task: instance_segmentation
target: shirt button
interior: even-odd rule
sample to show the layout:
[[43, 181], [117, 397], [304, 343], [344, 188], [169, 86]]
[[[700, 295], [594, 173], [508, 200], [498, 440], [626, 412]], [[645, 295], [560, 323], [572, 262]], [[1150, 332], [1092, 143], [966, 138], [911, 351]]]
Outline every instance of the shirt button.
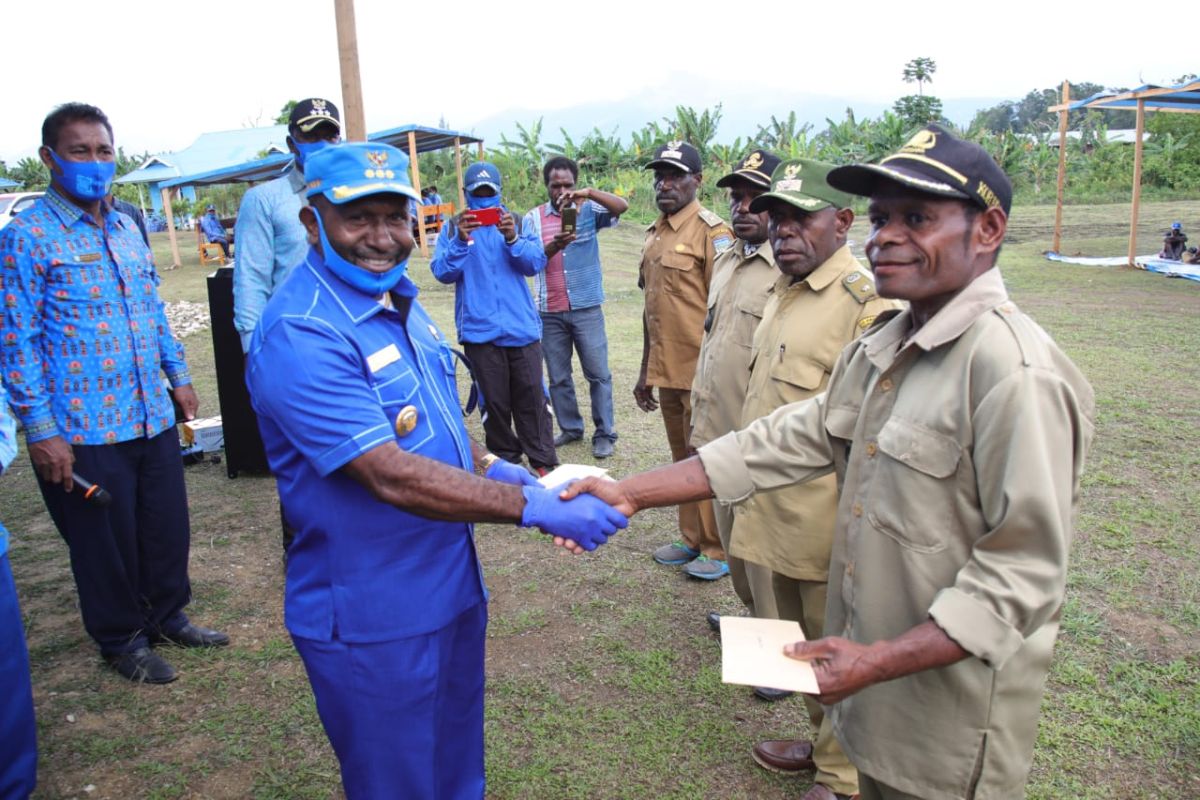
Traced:
[[849, 562], [846, 567], [846, 575], [849, 577], [853, 577], [855, 567], [854, 562]]
[[877, 450], [877, 446], [875, 442], [871, 442], [866, 445], [866, 450], [868, 457], [872, 457], [876, 454]]
[[855, 503], [852, 508], [852, 514], [856, 517], [861, 517], [863, 513], [863, 508], [861, 504]]
[[894, 386], [893, 381], [889, 378], [885, 378], [879, 382], [879, 388], [881, 392], [887, 392], [891, 391]]

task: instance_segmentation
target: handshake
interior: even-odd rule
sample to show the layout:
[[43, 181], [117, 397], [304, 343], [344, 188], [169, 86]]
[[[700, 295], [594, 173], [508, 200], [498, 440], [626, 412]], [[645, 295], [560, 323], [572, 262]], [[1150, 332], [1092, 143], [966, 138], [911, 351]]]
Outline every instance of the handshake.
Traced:
[[577, 554], [595, 549], [628, 524], [627, 516], [595, 495], [573, 492], [568, 500], [562, 498], [573, 484], [567, 484], [551, 489], [545, 488], [523, 467], [501, 460], [494, 463], [486, 472], [487, 478], [521, 487], [525, 502], [520, 523], [521, 527], [536, 527], [553, 536], [555, 543]]

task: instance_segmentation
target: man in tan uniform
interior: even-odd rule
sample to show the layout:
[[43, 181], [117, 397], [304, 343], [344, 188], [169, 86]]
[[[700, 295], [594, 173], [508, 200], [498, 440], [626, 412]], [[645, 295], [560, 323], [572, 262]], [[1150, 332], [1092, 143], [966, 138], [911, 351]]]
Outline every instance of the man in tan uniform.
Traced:
[[[691, 427], [690, 396], [706, 314], [708, 290], [716, 257], [732, 246], [734, 235], [718, 215], [702, 207], [695, 197], [703, 179], [700, 153], [689, 143], [673, 141], [659, 147], [646, 168], [653, 170], [656, 204], [662, 214], [647, 230], [639, 276], [639, 286], [645, 293], [643, 352], [640, 374], [634, 390], [635, 401], [645, 413], [661, 409], [673, 461], [681, 461], [689, 456], [688, 439]], [[657, 562], [674, 566], [687, 564], [699, 556], [725, 561], [725, 554], [718, 535], [711, 503], [681, 503], [677, 514], [681, 540], [661, 547], [653, 553]], [[654, 386], [660, 389], [657, 401], [654, 397]]]
[[[767, 212], [751, 213], [751, 202], [770, 188], [770, 174], [779, 163], [779, 157], [765, 150], [752, 150], [732, 171], [717, 182], [717, 186], [728, 190], [732, 228], [736, 237], [733, 246], [717, 256], [708, 295], [708, 307], [691, 396], [692, 405], [690, 447], [694, 450], [712, 440], [740, 427], [742, 406], [750, 373], [750, 347], [771, 287], [778, 275], [767, 235]], [[769, 572], [761, 566], [728, 555], [734, 516], [730, 508], [713, 502], [712, 507], [725, 561], [701, 555], [683, 567], [689, 576], [713, 581], [729, 573], [736, 593], [753, 616], [774, 616]], [[759, 596], [765, 606], [756, 609], [751, 583], [759, 583]]]
[[[825, 179], [832, 165], [810, 160], [786, 161], [774, 171], [771, 191], [757, 198], [750, 208], [769, 214], [770, 240], [780, 272], [753, 342], [753, 367], [738, 429], [782, 406], [823, 393], [834, 365], [845, 346], [868, 328], [878, 315], [901, 304], [877, 296], [872, 279], [849, 250], [847, 236], [854, 219], [850, 195], [831, 188]], [[771, 569], [771, 603], [756, 603], [756, 607], [774, 605], [779, 618], [798, 621], [807, 639], [819, 638], [823, 632], [829, 563], [835, 527], [837, 488], [833, 474], [813, 481], [760, 495], [739, 507], [732, 534], [731, 554]], [[806, 696], [815, 741], [773, 740], [760, 743], [752, 750], [755, 760], [768, 770], [786, 772], [816, 769], [816, 782], [837, 794], [851, 795], [857, 792], [857, 774], [837, 742], [820, 703]]]
[[870, 196], [868, 254], [879, 294], [909, 300], [909, 310], [887, 312], [837, 359], [826, 393], [783, 408], [700, 449], [698, 457], [616, 483], [587, 479], [566, 492], [594, 491], [624, 512], [712, 496], [734, 504], [766, 491], [834, 473], [841, 485], [823, 639], [789, 645], [784, 653], [813, 665], [836, 737], [858, 770], [862, 798], [1010, 798], [1023, 796], [1036, 738], [1040, 705], [1064, 601], [1069, 548], [1085, 458], [1093, 433], [1094, 396], [1087, 380], [1045, 333], [1010, 301], [995, 262], [1007, 228], [1012, 184], [984, 150], [932, 124], [879, 164], [838, 167], [827, 178], [833, 187]]

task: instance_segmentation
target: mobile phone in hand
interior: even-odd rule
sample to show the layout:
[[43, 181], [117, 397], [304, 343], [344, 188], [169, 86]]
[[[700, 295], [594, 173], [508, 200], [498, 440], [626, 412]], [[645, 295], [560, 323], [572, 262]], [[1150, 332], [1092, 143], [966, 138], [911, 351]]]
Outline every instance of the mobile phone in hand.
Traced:
[[482, 226], [494, 226], [498, 224], [501, 215], [502, 209], [498, 207], [493, 208], [475, 209], [469, 210], [470, 215]]
[[561, 216], [561, 229], [562, 233], [575, 233], [577, 220], [577, 208], [574, 204], [570, 204], [563, 207], [560, 212]]

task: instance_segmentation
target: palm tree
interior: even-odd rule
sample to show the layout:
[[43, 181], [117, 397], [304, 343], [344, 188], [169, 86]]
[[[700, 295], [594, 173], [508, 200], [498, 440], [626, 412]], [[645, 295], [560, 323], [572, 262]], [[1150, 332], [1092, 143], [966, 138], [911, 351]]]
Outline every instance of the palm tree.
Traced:
[[923, 95], [923, 82], [931, 82], [933, 74], [936, 70], [936, 63], [932, 58], [924, 57], [919, 57], [905, 64], [903, 72], [903, 80], [908, 83], [917, 82], [919, 96]]

